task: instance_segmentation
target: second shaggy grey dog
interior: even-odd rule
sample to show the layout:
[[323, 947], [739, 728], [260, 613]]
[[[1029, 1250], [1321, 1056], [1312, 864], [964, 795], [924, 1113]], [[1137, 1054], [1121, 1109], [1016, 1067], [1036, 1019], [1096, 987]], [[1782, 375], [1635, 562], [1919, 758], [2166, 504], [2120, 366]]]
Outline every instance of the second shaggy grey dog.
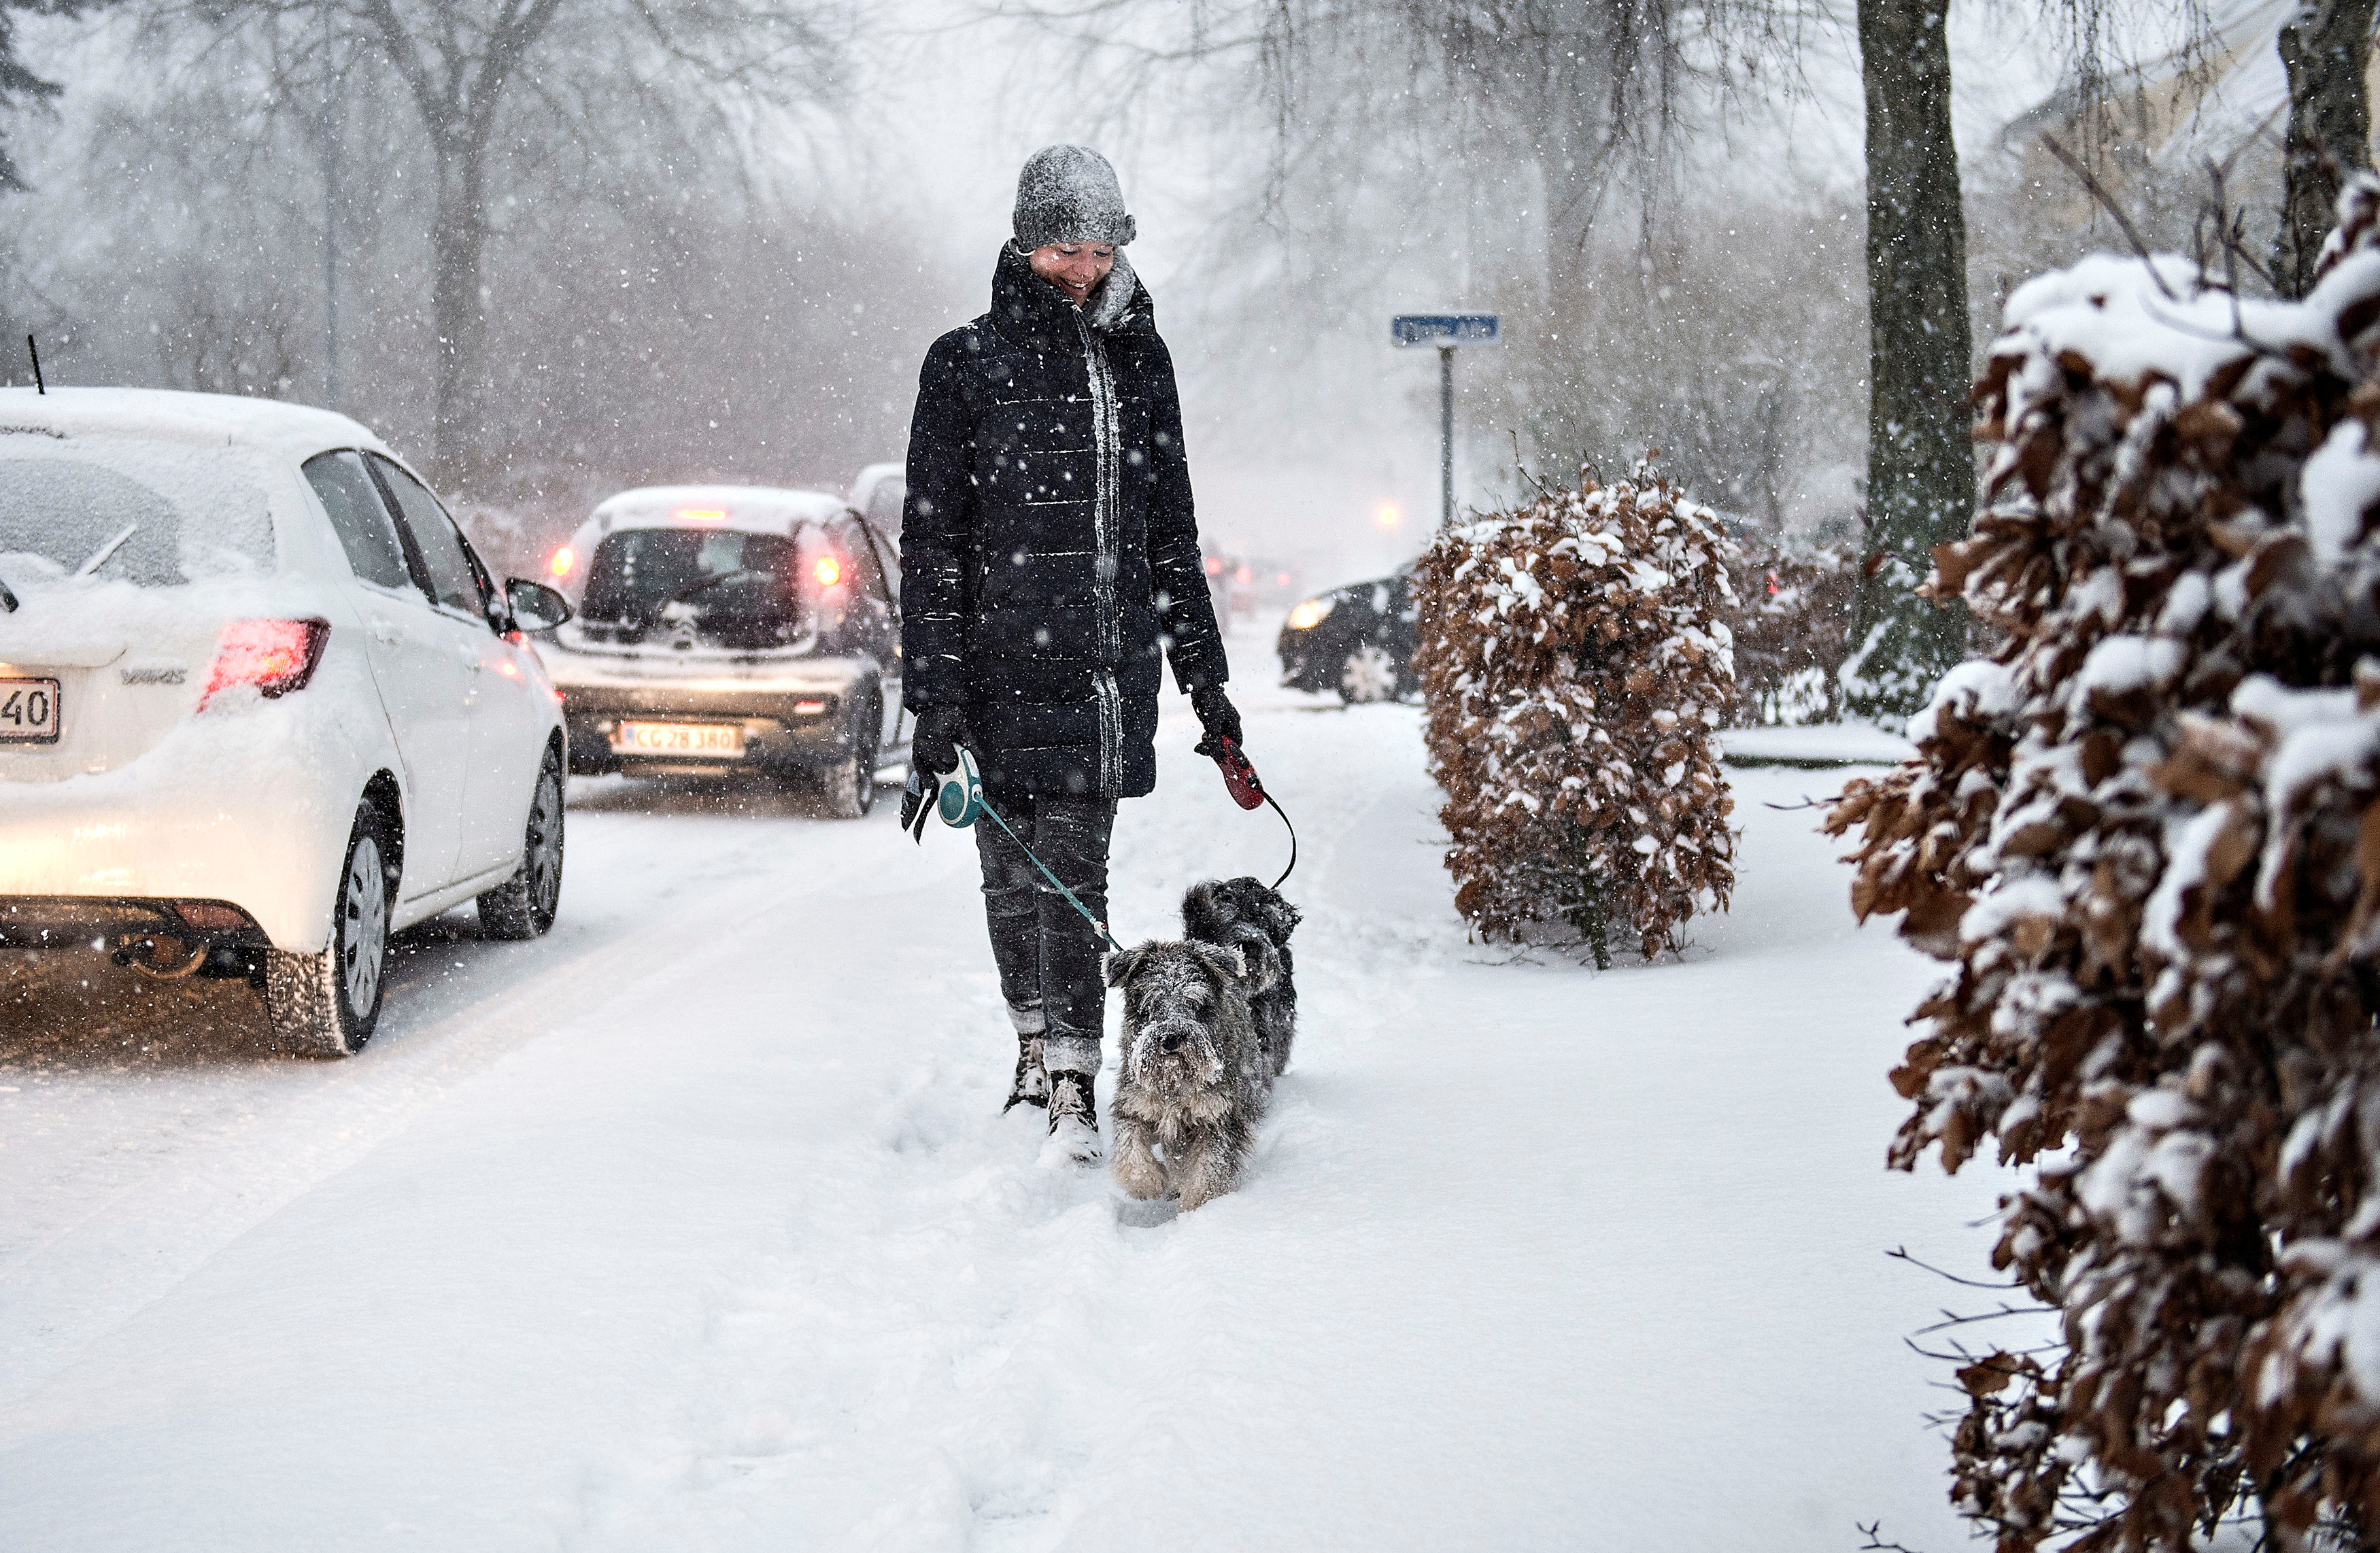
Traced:
[[1249, 959], [1240, 948], [1190, 940], [1154, 940], [1105, 957], [1105, 979], [1123, 991], [1122, 1074], [1111, 1110], [1114, 1132], [1113, 1174], [1126, 1194], [1144, 1202], [1175, 1190], [1184, 1211], [1196, 1208], [1236, 1185], [1257, 1122], [1270, 1097], [1274, 1066], [1257, 1034], [1249, 1001], [1270, 988], [1279, 974], [1276, 958]]
[[1182, 910], [1185, 938], [1216, 945], [1239, 947], [1252, 968], [1270, 963], [1274, 968], [1268, 986], [1251, 993], [1251, 1010], [1260, 1041], [1277, 1077], [1287, 1069], [1294, 1035], [1297, 999], [1290, 939], [1303, 916], [1286, 898], [1257, 879], [1245, 876], [1227, 880], [1212, 880], [1195, 885], [1184, 895]]

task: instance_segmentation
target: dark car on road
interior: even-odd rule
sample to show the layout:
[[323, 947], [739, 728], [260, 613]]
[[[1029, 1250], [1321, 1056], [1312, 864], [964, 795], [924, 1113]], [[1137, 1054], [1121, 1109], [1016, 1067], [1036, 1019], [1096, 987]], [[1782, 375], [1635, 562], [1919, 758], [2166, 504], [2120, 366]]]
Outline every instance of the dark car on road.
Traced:
[[873, 805], [879, 768], [905, 759], [906, 726], [901, 705], [897, 553], [890, 541], [840, 498], [818, 492], [752, 487], [658, 487], [626, 491], [604, 501], [550, 565], [579, 611], [543, 645], [544, 660], [563, 698], [573, 771], [680, 776], [754, 770], [815, 783], [833, 813], [857, 819]]
[[1348, 585], [1305, 599], [1291, 608], [1278, 643], [1285, 686], [1318, 693], [1336, 693], [1348, 704], [1402, 698], [1417, 689], [1412, 664], [1417, 639], [1417, 611], [1411, 595], [1411, 563], [1387, 576]]

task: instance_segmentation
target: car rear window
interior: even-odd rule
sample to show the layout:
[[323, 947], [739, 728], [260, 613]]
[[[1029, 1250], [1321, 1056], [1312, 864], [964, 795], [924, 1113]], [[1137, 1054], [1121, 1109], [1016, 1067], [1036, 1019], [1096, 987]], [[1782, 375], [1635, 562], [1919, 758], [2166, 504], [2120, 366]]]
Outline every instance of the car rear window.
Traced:
[[218, 576], [270, 574], [274, 568], [274, 532], [259, 457], [239, 449], [130, 436], [83, 434], [66, 437], [19, 431], [0, 431], [0, 557], [19, 562], [8, 574], [22, 582], [42, 573], [67, 576], [86, 571], [95, 577], [159, 588]]
[[617, 531], [601, 540], [590, 562], [581, 612], [589, 622], [647, 628], [680, 618], [711, 634], [733, 625], [735, 635], [789, 640], [802, 611], [796, 542], [780, 536], [724, 530], [646, 528]]

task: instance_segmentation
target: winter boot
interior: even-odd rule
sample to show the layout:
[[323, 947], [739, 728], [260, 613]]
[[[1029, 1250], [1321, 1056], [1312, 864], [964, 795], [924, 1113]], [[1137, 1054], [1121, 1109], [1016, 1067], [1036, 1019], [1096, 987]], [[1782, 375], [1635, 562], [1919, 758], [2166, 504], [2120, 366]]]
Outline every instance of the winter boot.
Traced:
[[1040, 1155], [1043, 1164], [1098, 1161], [1102, 1153], [1096, 1116], [1094, 1074], [1061, 1069], [1050, 1074], [1049, 1136]]
[[1050, 1076], [1044, 1065], [1044, 1042], [1040, 1037], [1020, 1037], [1018, 1060], [1011, 1091], [1002, 1109], [1003, 1115], [1020, 1103], [1045, 1109], [1050, 1102]]

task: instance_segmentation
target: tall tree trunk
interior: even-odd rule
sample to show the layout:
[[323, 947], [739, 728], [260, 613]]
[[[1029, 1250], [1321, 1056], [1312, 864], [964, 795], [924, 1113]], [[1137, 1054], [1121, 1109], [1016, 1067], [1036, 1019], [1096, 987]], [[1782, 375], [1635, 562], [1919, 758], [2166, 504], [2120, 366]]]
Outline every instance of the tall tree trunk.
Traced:
[[483, 296], [483, 262], [489, 233], [485, 199], [485, 147], [468, 142], [440, 148], [436, 217], [431, 236], [432, 251], [431, 313], [437, 346], [433, 433], [434, 456], [440, 479], [451, 485], [461, 482], [477, 450], [486, 322]]
[[1858, 22], [1866, 108], [1867, 260], [1871, 318], [1871, 405], [1866, 518], [1871, 569], [1857, 590], [1852, 654], [1843, 670], [1852, 710], [1869, 716], [1901, 717], [1923, 706], [1936, 679], [1965, 655], [1966, 621], [1963, 608], [1937, 609], [1913, 596], [1935, 544], [1961, 537], [1970, 527], [1977, 493], [1967, 404], [1972, 361], [1960, 176], [1950, 119], [1951, 78], [1942, 0], [1858, 0]]
[[2275, 240], [2274, 271], [2277, 287], [2285, 297], [2302, 297], [2311, 288], [2322, 244], [2332, 226], [2344, 172], [2372, 167], [2367, 77], [2376, 0], [2307, 0], [2278, 34], [2278, 48], [2287, 71], [2289, 97], [2284, 166], [2285, 190], [2281, 225]]

